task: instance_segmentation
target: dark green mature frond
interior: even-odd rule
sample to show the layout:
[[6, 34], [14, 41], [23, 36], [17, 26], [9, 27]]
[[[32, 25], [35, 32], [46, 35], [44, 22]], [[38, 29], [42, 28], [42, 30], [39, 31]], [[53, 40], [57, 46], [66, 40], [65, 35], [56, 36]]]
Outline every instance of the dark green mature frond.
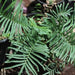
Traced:
[[[25, 72], [29, 75], [30, 75], [30, 71], [33, 75], [38, 75], [37, 72], [39, 72], [39, 64], [44, 70], [45, 68], [43, 64], [43, 61], [44, 63], [47, 59], [49, 50], [45, 42], [45, 39], [42, 40], [42, 36], [38, 36], [41, 35], [49, 34], [50, 33], [50, 29], [46, 27], [42, 26], [43, 27], [37, 26], [37, 25], [33, 19], [34, 18], [29, 19], [29, 20], [24, 16], [23, 15], [23, 9], [20, 9], [21, 4], [22, 0], [21, 1], [19, 5], [18, 5], [16, 9], [8, 14], [5, 14], [9, 11], [7, 10], [12, 6], [10, 6], [3, 11], [3, 9], [2, 11], [3, 7], [2, 8], [0, 11], [0, 17], [1, 29], [0, 27], [1, 31], [3, 28], [3, 31], [2, 35], [9, 35], [9, 39], [11, 39], [15, 37], [15, 39], [11, 41], [12, 47], [8, 47], [13, 50], [13, 53], [11, 54], [7, 54], [8, 60], [7, 59], [6, 63], [15, 63], [15, 65], [8, 67], [7, 68], [7, 69], [12, 68], [19, 67], [20, 65], [21, 69], [19, 73], [19, 75], [21, 75], [21, 74], [25, 69]], [[44, 29], [48, 30], [46, 33]], [[39, 33], [39, 29], [40, 31], [42, 33]], [[35, 68], [36, 66], [36, 70]], [[14, 36], [15, 35], [17, 36]]]
[[55, 11], [53, 10], [50, 11], [55, 18], [59, 18], [61, 16], [66, 19], [67, 15], [68, 17], [72, 11], [73, 8], [70, 8], [68, 9], [69, 4], [64, 5], [66, 4], [64, 3], [59, 5], [58, 4], [55, 8]]
[[[17, 7], [16, 5], [16, 9], [14, 9], [16, 1], [11, 1], [13, 2], [9, 4], [11, 5], [7, 5], [9, 6], [5, 9], [4, 8], [7, 1], [8, 0], [5, 0], [4, 4], [1, 6], [0, 13], [0, 30], [4, 32], [1, 34], [5, 36], [9, 35], [9, 38], [13, 38], [14, 35], [20, 33], [18, 34], [22, 34], [22, 25], [26, 22], [22, 22], [24, 21], [23, 11], [20, 7], [22, 2], [22, 0], [21, 1], [18, 5]], [[16, 13], [16, 11], [17, 11], [17, 12]]]
[[1, 24], [2, 22], [0, 30], [3, 30], [3, 34], [1, 35], [9, 35], [9, 38], [12, 38], [14, 34], [21, 33], [22, 33], [22, 28], [20, 23], [16, 22], [13, 20], [5, 16], [0, 14], [0, 19], [1, 17], [0, 22]]
[[70, 18], [71, 14], [70, 16], [70, 11], [72, 11], [71, 7], [69, 10], [68, 8], [68, 4], [65, 8], [64, 5], [65, 4], [61, 5], [60, 5], [56, 7], [56, 11], [51, 11], [51, 15], [48, 14], [49, 18], [46, 18], [44, 22], [42, 23], [47, 25], [50, 26], [51, 30], [52, 30], [52, 34], [47, 42], [48, 44], [49, 42], [49, 46], [52, 52], [54, 53], [55, 52], [57, 56], [63, 60], [65, 60], [65, 62], [67, 58], [68, 62], [72, 61], [71, 62], [71, 63], [75, 61], [75, 55], [74, 57], [75, 53], [75, 23], [73, 21], [73, 17]]
[[[47, 60], [45, 58], [49, 57], [48, 56], [48, 51], [49, 51], [47, 46], [43, 43], [44, 44], [41, 44], [37, 42], [32, 42], [31, 38], [32, 40], [32, 37], [28, 37], [28, 36], [23, 35], [21, 36], [15, 39], [17, 40], [13, 41], [12, 40], [12, 44], [13, 46], [9, 48], [11, 49], [15, 52], [12, 54], [7, 54], [8, 60], [7, 59], [6, 63], [16, 63], [16, 65], [9, 67], [6, 69], [13, 68], [21, 66], [21, 71], [20, 69], [19, 75], [21, 75], [21, 74], [23, 71], [24, 69], [28, 75], [30, 75], [30, 73], [28, 72], [30, 72], [34, 75], [38, 75], [37, 72], [39, 72], [39, 66], [38, 65], [42, 66], [43, 69], [45, 69], [44, 65], [41, 63], [41, 61], [44, 62]], [[36, 68], [38, 70], [35, 70], [35, 66]]]
[[[51, 14], [48, 14], [48, 17], [47, 17], [43, 19], [44, 21], [41, 25], [37, 25], [33, 18], [28, 19], [24, 16], [23, 15], [23, 9], [19, 9], [21, 5], [21, 3], [18, 5], [16, 9], [12, 12], [10, 10], [10, 14], [5, 15], [14, 3], [13, 2], [10, 6], [3, 11], [3, 6], [0, 10], [0, 17], [1, 29], [3, 29], [3, 34], [9, 35], [9, 38], [13, 38], [13, 36], [18, 33], [20, 33], [14, 37], [16, 38], [11, 43], [12, 46], [8, 48], [13, 50], [13, 53], [11, 54], [7, 54], [8, 60], [7, 59], [6, 63], [15, 63], [15, 65], [7, 68], [7, 69], [12, 68], [19, 67], [20, 65], [21, 69], [19, 75], [25, 70], [28, 75], [30, 75], [30, 71], [33, 75], [38, 75], [39, 69], [39, 65], [43, 67], [42, 68], [46, 70], [43, 64], [47, 59], [49, 56], [49, 52], [54, 53], [56, 53], [57, 57], [61, 58], [62, 60], [66, 61], [66, 58], [68, 62], [71, 61], [71, 63], [75, 61], [75, 43], [75, 24], [73, 19], [74, 18], [69, 16], [71, 16], [70, 14], [72, 10], [72, 8], [68, 9], [68, 5], [67, 3], [66, 8], [64, 3], [59, 5], [56, 7], [56, 11], [50, 10]], [[45, 73], [45, 75], [50, 74], [50, 75], [54, 74], [54, 70], [52, 70], [48, 67], [49, 69], [47, 73]], [[22, 35], [18, 35], [20, 34], [21, 34]], [[36, 66], [36, 70], [35, 68]], [[22, 0], [21, 1], [22, 3]]]

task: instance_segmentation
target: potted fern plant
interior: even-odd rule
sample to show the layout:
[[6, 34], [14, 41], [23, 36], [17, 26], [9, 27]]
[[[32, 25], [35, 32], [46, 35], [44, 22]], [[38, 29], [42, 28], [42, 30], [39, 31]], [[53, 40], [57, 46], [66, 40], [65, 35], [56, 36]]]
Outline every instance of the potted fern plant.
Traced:
[[[46, 17], [45, 15], [42, 19], [42, 21], [40, 18], [40, 23], [37, 24], [35, 20], [32, 18], [26, 18], [23, 14], [23, 10], [21, 9], [19, 9], [21, 4], [21, 2], [18, 6], [15, 10], [16, 11], [12, 13], [10, 12], [7, 16], [6, 14], [8, 9], [11, 8], [15, 1], [13, 1], [8, 8], [3, 11], [1, 9], [0, 14], [0, 23], [2, 23], [1, 28], [4, 27], [4, 33], [9, 34], [9, 38], [11, 41], [11, 47], [10, 45], [9, 50], [13, 49], [13, 53], [11, 54], [6, 54], [8, 59], [7, 60], [5, 63], [9, 63], [11, 64], [15, 63], [15, 64], [8, 67], [4, 67], [7, 69], [18, 67], [20, 67], [20, 72], [19, 70], [18, 75], [21, 75], [23, 72], [24, 70], [25, 74], [30, 75], [30, 74], [34, 75], [38, 75], [40, 70], [39, 65], [43, 70], [43, 72], [47, 72], [42, 74], [45, 75], [52, 75], [56, 73], [59, 73], [58, 64], [57, 58], [63, 61], [65, 65], [65, 62], [68, 62], [75, 63], [75, 58], [74, 53], [75, 55], [74, 47], [75, 49], [75, 42], [74, 44], [75, 39], [74, 35], [75, 33], [73, 31], [75, 27], [75, 25], [74, 12], [73, 12], [72, 16], [70, 11], [75, 11], [71, 8], [68, 9], [68, 5], [67, 3], [66, 7], [64, 3], [57, 6], [55, 7], [56, 11], [52, 10], [51, 9], [50, 14], [48, 13]], [[16, 35], [15, 33], [15, 30], [17, 26], [18, 30]], [[14, 14], [15, 12], [16, 12], [15, 17]], [[62, 67], [62, 65], [59, 66]], [[22, 0], [21, 1], [22, 3]], [[60, 61], [59, 62], [60, 64]]]

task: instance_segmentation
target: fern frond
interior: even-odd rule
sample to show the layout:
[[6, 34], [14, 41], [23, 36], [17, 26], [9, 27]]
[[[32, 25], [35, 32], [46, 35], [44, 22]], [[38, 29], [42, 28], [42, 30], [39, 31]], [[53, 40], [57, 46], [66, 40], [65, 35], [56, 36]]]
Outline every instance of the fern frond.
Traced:
[[1, 35], [9, 34], [9, 38], [13, 38], [13, 36], [17, 33], [22, 33], [22, 27], [20, 23], [16, 22], [13, 20], [1, 14], [0, 15], [0, 19], [1, 17], [0, 22], [1, 24], [2, 22], [0, 30], [4, 29], [3, 30], [3, 34]]
[[[48, 57], [48, 51], [49, 51], [47, 46], [44, 44], [35, 43], [37, 44], [32, 43], [32, 41], [28, 42], [28, 40], [26, 36], [22, 36], [20, 40], [18, 37], [16, 40], [12, 42], [13, 47], [10, 47], [10, 49], [11, 49], [15, 52], [12, 54], [7, 54], [8, 60], [7, 59], [6, 63], [16, 63], [16, 65], [9, 67], [6, 69], [13, 68], [21, 66], [21, 69], [19, 75], [21, 75], [22, 71], [23, 73], [24, 68], [28, 75], [29, 74], [30, 75], [29, 72], [32, 72], [33, 75], [38, 75], [37, 72], [38, 70], [39, 72], [39, 68], [38, 63], [41, 67], [42, 66], [43, 69], [45, 69], [44, 65], [40, 62], [42, 61], [45, 62], [46, 61], [45, 57]], [[34, 67], [38, 68], [37, 69], [37, 71], [36, 71]], [[25, 38], [24, 39], [24, 40], [21, 39]]]
[[52, 11], [53, 10], [50, 11], [55, 18], [59, 18], [61, 16], [65, 18], [65, 20], [67, 16], [69, 16], [72, 11], [73, 8], [68, 8], [69, 4], [64, 5], [66, 4], [63, 2], [62, 4], [55, 6], [55, 12], [54, 10]]
[[[3, 32], [2, 36], [3, 35], [9, 35], [9, 40], [11, 38], [12, 39], [14, 35], [20, 33], [18, 34], [22, 34], [22, 24], [23, 26], [25, 22], [23, 22], [24, 18], [23, 13], [23, 11], [20, 6], [21, 6], [22, 0], [21, 1], [18, 5], [18, 7], [17, 5], [15, 11], [14, 9], [16, 1], [11, 1], [13, 2], [9, 4], [11, 5], [7, 5], [9, 6], [5, 9], [2, 8], [4, 8], [7, 1], [8, 0], [5, 0], [3, 5], [1, 6], [0, 13], [0, 30], [4, 31]], [[11, 9], [11, 10], [10, 11], [10, 9]], [[17, 11], [17, 12], [16, 13], [16, 11]]]
[[46, 20], [42, 23], [47, 25], [50, 26], [51, 31], [52, 29], [52, 34], [47, 42], [48, 44], [49, 42], [49, 46], [52, 52], [54, 53], [55, 52], [59, 58], [60, 58], [65, 61], [67, 60], [69, 63], [71, 61], [72, 64], [75, 60], [75, 55], [74, 57], [75, 52], [74, 48], [75, 50], [75, 42], [74, 44], [75, 38], [75, 30], [74, 32], [75, 28], [75, 23], [73, 21], [73, 17], [70, 18], [69, 16], [71, 16], [70, 13], [71, 10], [72, 12], [72, 8], [68, 9], [68, 5], [66, 5], [66, 7], [63, 5], [65, 4], [61, 5], [60, 5], [56, 7], [56, 11], [52, 10], [50, 11], [53, 12], [49, 15], [48, 13], [49, 18], [47, 19], [46, 17]]

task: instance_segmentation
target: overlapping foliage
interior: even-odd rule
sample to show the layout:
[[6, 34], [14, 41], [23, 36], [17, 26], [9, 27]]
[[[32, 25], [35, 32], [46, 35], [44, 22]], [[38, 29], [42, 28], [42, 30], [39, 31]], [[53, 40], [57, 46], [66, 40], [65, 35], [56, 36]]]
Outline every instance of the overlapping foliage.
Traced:
[[[13, 8], [15, 7], [16, 0], [12, 1], [12, 3], [10, 3], [10, 5], [7, 6], [6, 8], [7, 2], [9, 1], [5, 0], [4, 3], [2, 3], [2, 0], [0, 4], [2, 3], [3, 5], [0, 7], [1, 9], [0, 9], [0, 30], [3, 31], [3, 34], [2, 35], [5, 36], [8, 35], [9, 38], [12, 39], [14, 34], [15, 35], [15, 32], [17, 34], [17, 33], [22, 33], [22, 28], [21, 28], [21, 25], [23, 20], [21, 18], [19, 18], [19, 15], [23, 16], [22, 13], [19, 12], [21, 12], [23, 11], [20, 6], [21, 6], [22, 0], [20, 2], [16, 9]], [[13, 11], [13, 10], [15, 10]], [[18, 11], [16, 12], [16, 11]], [[18, 10], [19, 9], [19, 10]], [[20, 14], [19, 13], [20, 13]]]
[[52, 52], [54, 53], [55, 52], [59, 58], [60, 58], [65, 61], [68, 60], [69, 63], [71, 60], [71, 63], [75, 61], [75, 57], [74, 56], [75, 52], [74, 47], [75, 49], [75, 42], [74, 44], [75, 38], [75, 33], [74, 28], [75, 30], [75, 26], [74, 17], [73, 19], [74, 14], [72, 15], [71, 16], [72, 8], [68, 9], [68, 5], [67, 3], [66, 8], [64, 4], [62, 6], [62, 4], [56, 7], [56, 13], [54, 10], [52, 11], [51, 12], [52, 15], [48, 14], [49, 18], [45, 18], [45, 19], [44, 23], [49, 26], [51, 27], [52, 33], [49, 40], [47, 41], [49, 44], [49, 46]]
[[[15, 8], [11, 6], [14, 5], [15, 1], [13, 1], [4, 11], [3, 8], [4, 5], [3, 5], [0, 10], [0, 21], [1, 27], [0, 29], [3, 29], [3, 35], [9, 35], [8, 39], [14, 39], [12, 40], [11, 41], [11, 47], [8, 48], [14, 52], [11, 54], [7, 54], [8, 60], [7, 59], [6, 63], [15, 63], [15, 65], [7, 68], [7, 69], [12, 68], [19, 67], [20, 65], [21, 69], [19, 75], [25, 70], [28, 75], [30, 75], [30, 71], [33, 75], [38, 75], [39, 69], [39, 64], [44, 70], [49, 71], [43, 75], [47, 75], [48, 74], [53, 75], [55, 73], [56, 69], [57, 68], [52, 69], [47, 65], [44, 66], [44, 63], [50, 58], [52, 59], [50, 55], [50, 53], [52, 53], [56, 55], [56, 57], [57, 57], [63, 61], [65, 61], [73, 63], [75, 62], [75, 44], [75, 26], [74, 14], [71, 14], [72, 8], [68, 8], [68, 4], [67, 3], [66, 7], [64, 3], [57, 6], [56, 7], [56, 11], [52, 10], [49, 11], [51, 12], [47, 14], [47, 17], [43, 17], [43, 21], [39, 25], [35, 22], [33, 18], [26, 18], [23, 14], [23, 9], [20, 9], [20, 8], [22, 1], [20, 3], [14, 11], [12, 11]], [[11, 12], [10, 10], [9, 14], [7, 14], [11, 7], [12, 7]]]
[[[34, 18], [30, 18], [29, 21], [23, 14], [23, 10], [20, 9], [21, 3], [18, 5], [14, 11], [13, 13], [12, 10], [9, 14], [5, 14], [9, 11], [5, 11], [12, 6], [9, 6], [13, 4], [14, 4], [15, 1], [14, 1], [3, 11], [0, 10], [0, 15], [1, 31], [3, 28], [3, 34], [1, 35], [9, 35], [9, 37], [8, 37], [11, 41], [11, 45], [13, 46], [9, 47], [9, 48], [13, 50], [13, 54], [7, 54], [8, 60], [4, 63], [15, 63], [15, 65], [7, 68], [7, 69], [12, 68], [18, 67], [21, 66], [21, 71], [20, 69], [19, 75], [21, 75], [21, 74], [23, 71], [24, 69], [28, 75], [30, 75], [30, 71], [33, 74], [37, 75], [37, 73], [39, 70], [39, 64], [45, 71], [45, 68], [42, 62], [45, 62], [49, 56], [48, 57], [49, 50], [47, 46], [44, 42], [41, 42], [41, 40], [44, 41], [42, 38], [44, 37], [40, 37], [43, 35], [49, 33], [50, 33], [50, 31], [47, 27], [43, 27], [42, 25], [42, 27], [38, 26], [37, 25], [33, 19]], [[38, 70], [35, 70], [35, 66], [36, 68]], [[46, 32], [44, 31], [49, 30]], [[38, 35], [42, 35], [40, 36]], [[22, 3], [22, 0], [21, 1]], [[44, 30], [45, 29], [47, 30]]]

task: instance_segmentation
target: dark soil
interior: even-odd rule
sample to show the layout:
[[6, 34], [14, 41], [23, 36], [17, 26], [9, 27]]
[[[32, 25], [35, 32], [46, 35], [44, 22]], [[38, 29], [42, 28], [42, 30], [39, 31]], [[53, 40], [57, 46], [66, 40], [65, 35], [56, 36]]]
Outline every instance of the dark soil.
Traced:
[[[73, 65], [70, 64], [64, 68], [63, 72], [60, 75], [75, 75], [75, 67], [73, 67]], [[4, 75], [18, 75], [18, 73], [20, 69], [20, 67], [17, 68], [6, 70], [3, 71], [4, 73], [0, 73], [0, 75], [2, 74], [4, 74]], [[26, 72], [23, 72], [22, 75], [27, 75]], [[11, 64], [6, 64], [5, 66], [7, 66], [7, 65], [11, 65]], [[42, 75], [42, 74], [38, 74], [38, 75]], [[30, 75], [33, 75], [30, 73]], [[6, 73], [6, 74], [5, 74]]]
[[65, 67], [61, 75], [75, 75], [75, 67], [73, 65], [69, 64], [69, 65]]

